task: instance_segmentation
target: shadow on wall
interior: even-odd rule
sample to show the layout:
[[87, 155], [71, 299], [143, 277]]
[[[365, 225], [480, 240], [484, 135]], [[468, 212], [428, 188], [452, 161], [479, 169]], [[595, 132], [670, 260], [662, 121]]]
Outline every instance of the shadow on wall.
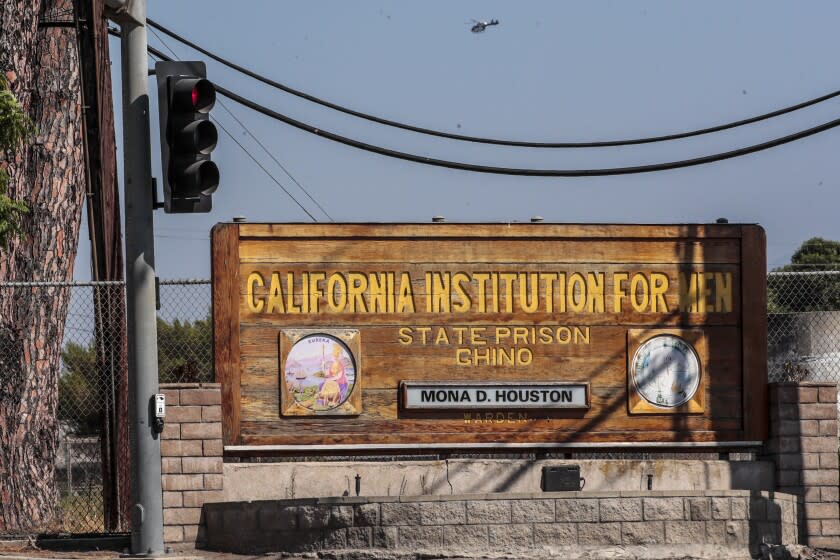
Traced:
[[793, 502], [787, 502], [784, 509], [782, 504], [775, 501], [775, 492], [764, 493], [751, 491], [749, 501], [749, 517], [752, 521], [749, 525], [749, 546], [751, 554], [763, 554], [766, 549], [766, 545], [793, 544], [798, 542], [798, 535], [796, 510]]

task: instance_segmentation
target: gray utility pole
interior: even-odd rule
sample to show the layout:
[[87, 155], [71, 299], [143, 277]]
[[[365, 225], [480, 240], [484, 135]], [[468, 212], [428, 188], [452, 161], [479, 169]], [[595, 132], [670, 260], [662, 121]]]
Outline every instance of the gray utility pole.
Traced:
[[146, 0], [107, 0], [107, 6], [116, 12], [114, 18], [121, 24], [124, 177], [125, 193], [126, 296], [128, 348], [129, 401], [132, 471], [131, 553], [137, 555], [160, 555], [164, 553], [160, 439], [154, 421], [154, 397], [158, 390], [156, 311], [156, 280], [154, 264], [153, 207], [151, 171], [146, 15]]

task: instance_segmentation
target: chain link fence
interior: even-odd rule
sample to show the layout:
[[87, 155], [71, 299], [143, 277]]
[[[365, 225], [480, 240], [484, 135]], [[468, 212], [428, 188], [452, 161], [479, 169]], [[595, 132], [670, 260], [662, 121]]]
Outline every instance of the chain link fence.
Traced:
[[58, 404], [59, 442], [56, 469], [57, 486], [60, 492], [63, 530], [73, 533], [116, 531], [125, 526], [130, 488], [128, 433], [124, 422], [118, 421], [128, 413], [123, 390], [126, 383], [127, 360], [124, 333], [124, 287], [122, 282], [78, 283], [71, 286], [64, 336], [61, 351]]
[[[125, 531], [129, 529], [128, 518], [130, 467], [125, 389], [127, 383], [124, 304], [124, 285], [120, 282], [65, 284], [71, 289], [61, 353], [59, 387], [59, 442], [56, 463], [56, 483], [60, 492], [64, 531], [72, 533]], [[774, 272], [768, 274], [768, 381], [840, 381], [840, 271], [820, 272]], [[213, 380], [211, 305], [210, 280], [178, 280], [160, 282], [158, 321], [158, 361], [161, 382], [205, 382]], [[40, 284], [0, 283], [0, 297], [16, 297], [14, 290], [51, 289], [56, 285]], [[11, 349], [0, 347], [0, 359], [8, 359]]]
[[160, 282], [160, 308], [158, 312], [158, 355], [160, 383], [209, 382], [214, 381], [212, 344], [211, 285], [210, 280], [173, 280]]
[[[59, 365], [58, 410], [59, 428], [56, 467], [56, 486], [60, 495], [61, 520], [59, 530], [71, 533], [103, 533], [129, 530], [130, 478], [130, 461], [127, 418], [127, 352], [125, 332], [125, 292], [123, 282], [62, 283], [70, 292]], [[204, 382], [213, 380], [212, 361], [211, 290], [209, 280], [181, 280], [160, 282], [158, 322], [158, 361], [161, 382]], [[0, 283], [0, 299], [15, 301], [32, 295], [34, 290], [54, 290], [58, 285], [45, 283]], [[13, 349], [0, 346], [0, 362], [19, 359]]]
[[770, 272], [767, 278], [768, 300], [768, 381], [822, 381], [835, 382], [840, 381], [840, 271], [808, 271], [804, 272]]

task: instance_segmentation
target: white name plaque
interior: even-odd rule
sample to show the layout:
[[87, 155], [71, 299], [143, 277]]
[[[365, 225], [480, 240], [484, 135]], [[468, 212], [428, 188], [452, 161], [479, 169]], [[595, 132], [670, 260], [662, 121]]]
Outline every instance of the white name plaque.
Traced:
[[407, 410], [428, 410], [501, 409], [532, 409], [589, 408], [589, 383], [511, 381], [507, 382], [444, 382], [402, 381], [400, 385], [402, 400], [402, 407]]

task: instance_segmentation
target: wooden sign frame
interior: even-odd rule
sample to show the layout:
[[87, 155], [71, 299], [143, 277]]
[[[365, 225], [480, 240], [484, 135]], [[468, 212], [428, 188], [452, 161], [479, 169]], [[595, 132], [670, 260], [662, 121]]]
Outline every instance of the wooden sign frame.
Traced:
[[[608, 225], [604, 224], [286, 224], [219, 223], [212, 232], [214, 356], [216, 380], [222, 384], [223, 436], [226, 454], [399, 451], [423, 449], [570, 448], [726, 448], [759, 445], [767, 436], [766, 317], [766, 263], [764, 230], [753, 224]], [[606, 271], [605, 310], [567, 312], [567, 319], [542, 311], [529, 315], [501, 312], [490, 315], [434, 316], [419, 307], [413, 318], [396, 311], [393, 296], [374, 314], [305, 315], [301, 306], [319, 296], [317, 290], [304, 297], [296, 288], [290, 314], [254, 312], [255, 302], [269, 304], [271, 275], [289, 273], [298, 287], [302, 271], [309, 270], [380, 271], [410, 269], [416, 286], [423, 284], [423, 270], [443, 270], [475, 276], [485, 270], [559, 271], [571, 281], [576, 271]], [[332, 329], [359, 329], [361, 342], [356, 357], [366, 367], [360, 384], [358, 414], [338, 416], [290, 416], [281, 403], [279, 333], [292, 328], [328, 332]], [[589, 382], [592, 402], [589, 410], [549, 411], [545, 416], [500, 410], [483, 413], [401, 410], [397, 404], [400, 380], [443, 380], [498, 379], [503, 369], [510, 378]], [[638, 409], [626, 373], [634, 342], [629, 333], [635, 329], [680, 332], [704, 331], [700, 341], [712, 348], [703, 369], [703, 409], [685, 409], [666, 414]], [[682, 275], [697, 277], [697, 293], [702, 293], [703, 274], [728, 273], [731, 312], [687, 312], [676, 309], [676, 288], [664, 295], [670, 312], [655, 312], [655, 292], [642, 313], [627, 307], [629, 294], [613, 295], [610, 279], [625, 279], [628, 287], [635, 273], [652, 275], [651, 270], [675, 285]], [[413, 330], [413, 343], [400, 346], [401, 328], [442, 328], [450, 339], [463, 328], [474, 334], [483, 328], [520, 329], [524, 341], [550, 324], [553, 347], [532, 347], [535, 366], [483, 367], [468, 340], [465, 349], [420, 344], [419, 330]], [[590, 326], [597, 345], [610, 343], [608, 352], [583, 344], [561, 348], [563, 320], [572, 325]], [[611, 307], [620, 296], [626, 308], [616, 314]], [[263, 284], [248, 281], [252, 271], [260, 271]], [[458, 366], [454, 360], [470, 358], [473, 365]], [[248, 295], [248, 289], [259, 290], [259, 301]]]

